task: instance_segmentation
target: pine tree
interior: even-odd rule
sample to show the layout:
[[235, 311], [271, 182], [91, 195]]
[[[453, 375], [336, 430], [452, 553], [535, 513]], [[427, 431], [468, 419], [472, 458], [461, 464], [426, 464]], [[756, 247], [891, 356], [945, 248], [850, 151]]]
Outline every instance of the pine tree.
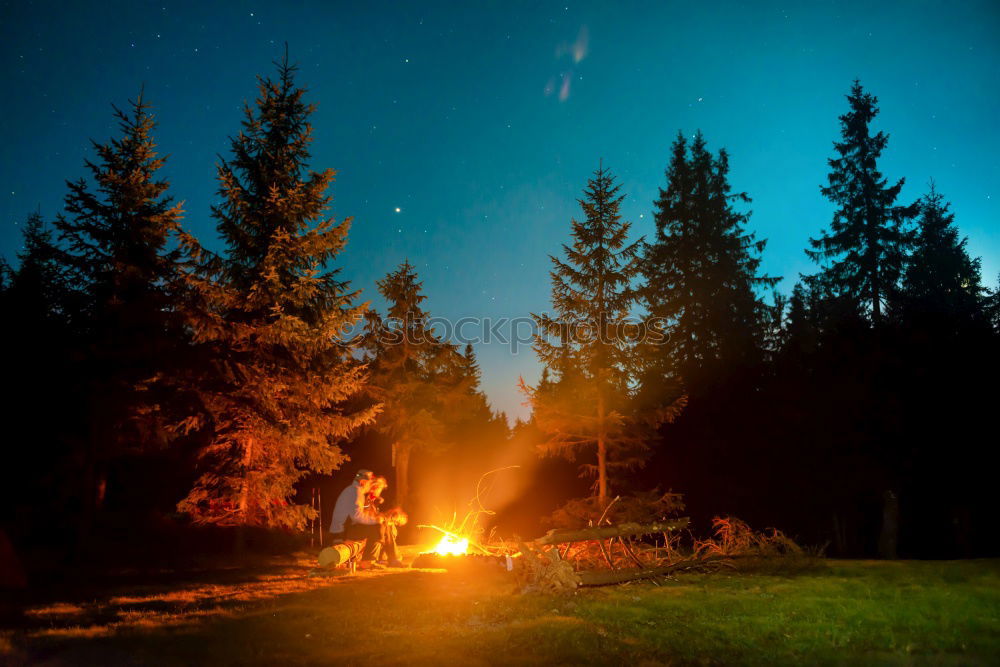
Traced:
[[5, 464], [0, 468], [0, 521], [18, 521], [29, 534], [39, 527], [72, 532], [73, 509], [80, 507], [80, 461], [68, 445], [79, 441], [86, 432], [80, 413], [80, 339], [70, 324], [76, 292], [70, 284], [51, 230], [39, 213], [32, 213], [22, 228], [23, 240], [16, 270], [0, 259], [0, 308], [6, 324], [0, 330], [0, 349], [5, 350], [4, 381], [10, 389], [4, 403], [9, 419], [0, 449]]
[[623, 198], [611, 172], [600, 165], [578, 201], [584, 213], [584, 221], [572, 220], [572, 245], [563, 244], [563, 258], [552, 256], [552, 314], [532, 314], [538, 328], [533, 347], [548, 372], [534, 389], [520, 381], [533, 409], [534, 422], [546, 436], [540, 452], [573, 458], [585, 451], [595, 453], [594, 462], [581, 466], [585, 475], [594, 476], [597, 501], [602, 508], [607, 503], [610, 474], [642, 465], [647, 447], [643, 431], [639, 429], [631, 404], [636, 370], [635, 339], [629, 335], [629, 318], [636, 299], [632, 283], [639, 271], [639, 250], [643, 241], [627, 242], [631, 223], [622, 220], [619, 211]]
[[[30, 320], [26, 327], [30, 331], [46, 324], [68, 329], [71, 310], [75, 310], [77, 293], [62, 262], [64, 255], [54, 240], [52, 231], [38, 212], [29, 215], [23, 229], [23, 246], [18, 255], [18, 268], [14, 270], [4, 263], [3, 270], [7, 283], [9, 301], [5, 310], [12, 319], [24, 323], [25, 318]], [[80, 320], [79, 314], [74, 314], [73, 319]]]
[[847, 98], [851, 110], [840, 117], [841, 141], [833, 143], [838, 157], [829, 159], [828, 185], [821, 188], [821, 193], [837, 206], [830, 227], [817, 239], [810, 239], [809, 257], [825, 266], [811, 280], [878, 325], [882, 320], [884, 307], [896, 301], [908, 251], [912, 238], [906, 222], [916, 214], [916, 206], [899, 206], [895, 204], [906, 179], [901, 179], [891, 186], [876, 165], [890, 138], [883, 131], [871, 135], [870, 124], [878, 113], [877, 98], [864, 91], [859, 81], [855, 81]]
[[294, 84], [295, 68], [286, 57], [278, 64], [277, 79], [260, 78], [255, 106], [245, 105], [242, 132], [231, 141], [232, 157], [218, 166], [220, 204], [211, 210], [227, 254], [218, 258], [197, 247], [201, 269], [186, 276], [189, 291], [188, 324], [209, 362], [205, 373], [189, 380], [200, 396], [202, 411], [180, 425], [187, 430], [207, 429], [211, 436], [201, 455], [202, 475], [178, 508], [202, 523], [301, 527], [315, 512], [292, 501], [296, 482], [309, 472], [330, 473], [346, 459], [338, 444], [376, 416], [379, 406], [363, 405], [358, 398], [366, 383], [366, 369], [353, 358], [348, 330], [360, 321], [368, 304], [355, 304], [358, 294], [329, 265], [345, 247], [351, 219], [338, 222], [327, 214], [332, 199], [326, 193], [336, 174], [331, 168], [318, 173], [308, 169], [312, 106], [302, 101], [305, 91]]
[[983, 317], [986, 291], [982, 284], [980, 259], [970, 257], [966, 249], [967, 238], [960, 238], [950, 206], [932, 184], [929, 192], [918, 202], [919, 216], [913, 252], [909, 257], [903, 280], [903, 298], [906, 310], [912, 313], [931, 314], [966, 322]]
[[69, 183], [64, 212], [55, 222], [63, 250], [58, 258], [73, 289], [74, 312], [64, 313], [83, 339], [86, 386], [79, 388], [89, 398], [88, 415], [90, 431], [83, 457], [83, 475], [89, 506], [101, 506], [109, 464], [121, 453], [165, 442], [156, 418], [161, 406], [171, 398], [156, 380], [184, 343], [184, 335], [172, 305], [172, 288], [188, 260], [178, 243], [183, 233], [180, 224], [183, 209], [167, 195], [169, 184], [158, 175], [166, 160], [157, 154], [153, 131], [157, 123], [142, 92], [126, 111], [115, 108], [120, 135], [103, 144], [92, 142], [98, 160], [84, 162], [93, 183], [84, 178]]
[[459, 395], [456, 399], [459, 408], [448, 413], [452, 417], [449, 421], [450, 441], [457, 442], [474, 440], [488, 446], [493, 446], [509, 437], [509, 430], [505, 414], [493, 410], [481, 386], [482, 373], [472, 343], [467, 343], [463, 352], [455, 356], [455, 380], [452, 384], [459, 392], [464, 391], [464, 395]]
[[642, 269], [644, 280], [643, 301], [652, 319], [662, 323], [668, 336], [667, 343], [644, 346], [645, 369], [643, 384], [657, 394], [679, 381], [694, 395], [705, 395], [725, 374], [759, 363], [764, 345], [768, 310], [756, 293], [759, 288], [773, 286], [779, 280], [759, 273], [760, 255], [767, 243], [744, 229], [750, 214], [738, 212], [732, 204], [750, 202], [746, 193], [732, 193], [728, 178], [728, 154], [722, 148], [715, 159], [708, 151], [703, 135], [697, 132], [689, 148], [684, 137], [679, 134], [672, 147], [670, 163], [666, 171], [667, 184], [655, 204], [656, 237], [645, 247]]
[[427, 326], [429, 315], [422, 305], [426, 299], [414, 267], [406, 261], [377, 284], [379, 292], [388, 303], [387, 317], [383, 320], [376, 312], [369, 314], [367, 351], [372, 368], [372, 382], [375, 395], [386, 407], [377, 422], [378, 430], [390, 438], [396, 475], [396, 503], [406, 505], [410, 497], [409, 468], [413, 453], [442, 453], [452, 442], [449, 428], [458, 417], [466, 414], [475, 395], [476, 378], [469, 370], [469, 360]]
[[998, 275], [997, 282], [997, 286], [990, 295], [987, 302], [987, 313], [989, 318], [992, 323], [996, 333], [1000, 334], [1000, 275]]

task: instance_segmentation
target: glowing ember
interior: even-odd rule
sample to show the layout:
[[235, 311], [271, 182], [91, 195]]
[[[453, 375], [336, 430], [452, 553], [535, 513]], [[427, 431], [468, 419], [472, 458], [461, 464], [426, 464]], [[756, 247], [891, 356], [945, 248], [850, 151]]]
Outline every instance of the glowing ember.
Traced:
[[467, 539], [459, 539], [449, 535], [445, 535], [431, 552], [442, 555], [461, 555], [466, 553], [469, 543]]

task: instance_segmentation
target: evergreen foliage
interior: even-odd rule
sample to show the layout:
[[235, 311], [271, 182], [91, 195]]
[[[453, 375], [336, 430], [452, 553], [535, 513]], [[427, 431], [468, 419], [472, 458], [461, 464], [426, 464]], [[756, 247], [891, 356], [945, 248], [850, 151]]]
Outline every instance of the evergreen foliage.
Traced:
[[[889, 136], [871, 131], [878, 100], [854, 82], [823, 194], [836, 208], [832, 221], [807, 252], [821, 267], [768, 305], [760, 295], [777, 280], [760, 271], [764, 243], [749, 232], [748, 196], [730, 188], [728, 153], [711, 154], [702, 135], [676, 138], [655, 209], [655, 237], [631, 242], [618, 184], [602, 165], [587, 183], [569, 241], [552, 261], [552, 311], [538, 316], [534, 347], [544, 369], [536, 386], [523, 385], [534, 415], [511, 430], [485, 397], [475, 348], [462, 348], [431, 330], [423, 285], [408, 261], [377, 283], [389, 309], [382, 315], [368, 307], [337, 269], [351, 223], [330, 214], [333, 170], [310, 170], [311, 113], [286, 56], [274, 78], [265, 78], [218, 170], [219, 202], [211, 211], [223, 246], [213, 253], [184, 229], [153, 137], [156, 122], [143, 95], [116, 116], [119, 131], [86, 162], [87, 177], [69, 183], [63, 213], [49, 223], [39, 212], [27, 217], [15, 267], [0, 259], [0, 345], [6, 352], [8, 426], [1, 444], [0, 529], [18, 545], [66, 547], [69, 562], [83, 562], [91, 545], [127, 526], [133, 544], [153, 549], [137, 532], [147, 529], [173, 540], [185, 522], [178, 507], [196, 524], [296, 529], [316, 514], [296, 500], [347, 460], [383, 471], [393, 451], [397, 501], [418, 513], [450, 495], [432, 486], [445, 480], [455, 502], [489, 465], [525, 464], [539, 450], [547, 459], [523, 466], [525, 492], [509, 489], [507, 511], [520, 513], [520, 534], [538, 529], [538, 515], [585, 491], [573, 459], [594, 479], [593, 493], [556, 511], [556, 520], [586, 523], [607, 510], [610, 496], [622, 494], [607, 515], [674, 508], [681, 496], [648, 491], [660, 487], [681, 491], [695, 523], [735, 510], [754, 524], [777, 525], [840, 556], [948, 557], [997, 554], [995, 533], [978, 529], [990, 520], [996, 454], [981, 435], [991, 430], [995, 396], [978, 385], [1000, 374], [1000, 287], [988, 291], [947, 201], [933, 188], [913, 206], [899, 206], [903, 179], [890, 185], [878, 167]], [[632, 314], [645, 308], [653, 326], [633, 326]], [[365, 335], [350, 333], [363, 320]]]
[[315, 513], [311, 507], [294, 504], [295, 483], [308, 472], [330, 473], [346, 459], [339, 445], [376, 416], [379, 407], [356, 402], [366, 385], [366, 368], [353, 357], [349, 330], [360, 321], [368, 304], [356, 303], [358, 295], [331, 265], [346, 245], [350, 219], [338, 222], [328, 214], [331, 199], [326, 193], [336, 174], [331, 168], [317, 173], [307, 168], [312, 130], [308, 120], [315, 108], [302, 101], [305, 91], [294, 84], [295, 67], [285, 58], [278, 65], [277, 77], [260, 79], [255, 106], [245, 105], [242, 130], [231, 142], [232, 156], [218, 165], [219, 195], [223, 202], [211, 210], [227, 252], [219, 258], [198, 247], [193, 238], [186, 241], [200, 259], [199, 269], [186, 275], [188, 294], [187, 321], [208, 368], [189, 380], [202, 409], [179, 426], [184, 431], [208, 430], [209, 435], [201, 454], [200, 479], [178, 506], [200, 523], [302, 527]]
[[724, 148], [714, 158], [708, 150], [703, 136], [699, 131], [689, 145], [680, 133], [672, 146], [670, 162], [666, 171], [667, 182], [654, 205], [656, 236], [644, 249], [642, 268], [644, 281], [642, 297], [650, 316], [662, 324], [668, 337], [666, 344], [644, 345], [645, 370], [643, 381], [649, 391], [670, 391], [669, 386], [681, 382], [693, 396], [705, 395], [728, 374], [761, 362], [770, 312], [757, 294], [760, 288], [773, 286], [779, 280], [760, 273], [761, 254], [767, 243], [745, 229], [750, 214], [737, 211], [734, 204], [750, 202], [746, 193], [733, 193], [728, 181], [729, 159]]
[[185, 335], [175, 310], [171, 291], [188, 259], [180, 246], [182, 207], [167, 194], [169, 184], [158, 174], [166, 159], [158, 154], [153, 132], [157, 123], [142, 92], [126, 111], [114, 108], [120, 135], [104, 143], [91, 142], [97, 158], [84, 163], [91, 176], [67, 183], [65, 210], [55, 221], [60, 243], [56, 247], [45, 241], [47, 248], [56, 248], [59, 268], [50, 268], [48, 282], [60, 292], [50, 303], [76, 335], [84, 380], [78, 389], [88, 402], [86, 446], [80, 452], [86, 507], [100, 506], [104, 497], [109, 466], [125, 453], [167, 444], [159, 414], [170, 399], [170, 393], [159, 383], [161, 369], [177, 359], [185, 343]]
[[455, 345], [443, 339], [428, 326], [429, 314], [422, 305], [426, 298], [414, 267], [407, 260], [378, 283], [379, 292], [389, 305], [385, 320], [374, 312], [369, 313], [366, 352], [372, 368], [372, 392], [386, 407], [376, 426], [391, 442], [393, 464], [396, 470], [396, 503], [404, 506], [410, 498], [410, 462], [414, 453], [433, 455], [442, 453], [455, 443], [457, 424], [462, 418], [486, 407], [485, 398], [478, 390], [479, 377], [474, 355], [460, 353]]
[[919, 216], [913, 251], [908, 260], [903, 280], [903, 299], [906, 310], [912, 314], [921, 313], [956, 319], [965, 322], [983, 317], [986, 293], [981, 280], [981, 260], [970, 257], [966, 248], [967, 239], [960, 238], [950, 206], [932, 184], [930, 190], [918, 203]]
[[876, 97], [864, 91], [859, 81], [855, 81], [847, 98], [850, 109], [840, 117], [841, 140], [834, 143], [837, 156], [829, 159], [828, 185], [821, 187], [821, 192], [837, 207], [829, 228], [818, 238], [810, 240], [811, 249], [806, 252], [813, 261], [823, 264], [821, 272], [810, 279], [821, 289], [850, 309], [877, 324], [881, 322], [884, 308], [898, 299], [900, 284], [912, 238], [907, 222], [916, 214], [916, 205], [900, 206], [895, 203], [905, 182], [902, 178], [892, 186], [878, 169], [878, 161], [888, 143], [889, 136], [881, 131], [871, 135], [870, 125], [879, 111]]
[[[574, 458], [583, 452], [596, 450], [596, 461], [582, 465], [584, 474], [595, 478], [594, 491], [600, 506], [606, 505], [611, 474], [641, 466], [646, 455], [648, 435], [640, 427], [632, 406], [638, 360], [636, 356], [637, 341], [630, 318], [636, 299], [633, 282], [639, 272], [641, 240], [629, 242], [630, 223], [622, 220], [619, 211], [623, 198], [611, 172], [601, 165], [589, 181], [579, 202], [585, 219], [571, 222], [572, 244], [563, 244], [563, 257], [550, 256], [554, 269], [550, 272], [552, 313], [533, 314], [538, 329], [533, 346], [548, 373], [535, 388], [520, 383], [533, 409], [533, 417], [546, 437], [539, 450], [544, 454]], [[672, 402], [662, 418], [672, 417], [680, 406]]]

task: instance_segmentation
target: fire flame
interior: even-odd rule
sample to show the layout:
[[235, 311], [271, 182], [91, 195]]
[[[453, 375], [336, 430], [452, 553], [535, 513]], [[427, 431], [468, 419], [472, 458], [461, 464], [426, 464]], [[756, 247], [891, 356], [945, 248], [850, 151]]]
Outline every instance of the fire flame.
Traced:
[[468, 548], [469, 543], [468, 539], [454, 537], [450, 535], [444, 535], [432, 551], [432, 553], [443, 555], [461, 555], [466, 553]]

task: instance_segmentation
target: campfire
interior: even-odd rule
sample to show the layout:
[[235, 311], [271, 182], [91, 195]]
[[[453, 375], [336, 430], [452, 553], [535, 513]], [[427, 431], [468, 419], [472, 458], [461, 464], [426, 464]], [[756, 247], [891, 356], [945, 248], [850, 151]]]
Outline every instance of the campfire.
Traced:
[[467, 553], [469, 545], [469, 540], [465, 538], [460, 538], [457, 536], [445, 534], [433, 549], [429, 553], [441, 555], [463, 555]]

